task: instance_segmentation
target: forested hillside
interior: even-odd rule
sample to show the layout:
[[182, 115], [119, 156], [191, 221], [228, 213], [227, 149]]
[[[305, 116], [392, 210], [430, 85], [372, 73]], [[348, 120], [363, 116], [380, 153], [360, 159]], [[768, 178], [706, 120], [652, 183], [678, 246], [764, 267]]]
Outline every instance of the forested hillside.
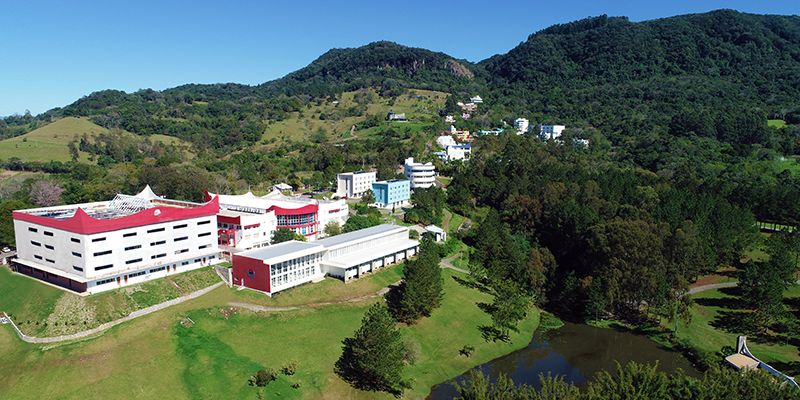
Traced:
[[[550, 27], [534, 34], [508, 53], [479, 63], [491, 78], [489, 87], [499, 101], [521, 111], [528, 111], [534, 120], [550, 120], [596, 127], [620, 141], [626, 135], [654, 132], [667, 133], [675, 116], [699, 111], [708, 119], [705, 126], [692, 127], [695, 133], [750, 143], [763, 141], [731, 128], [751, 118], [762, 121], [768, 118], [783, 119], [788, 112], [796, 111], [800, 92], [800, 17], [745, 14], [730, 10], [718, 11], [633, 23], [626, 18], [602, 16]], [[732, 124], [717, 120], [736, 118], [737, 113], [755, 111], [757, 115], [742, 117]]]

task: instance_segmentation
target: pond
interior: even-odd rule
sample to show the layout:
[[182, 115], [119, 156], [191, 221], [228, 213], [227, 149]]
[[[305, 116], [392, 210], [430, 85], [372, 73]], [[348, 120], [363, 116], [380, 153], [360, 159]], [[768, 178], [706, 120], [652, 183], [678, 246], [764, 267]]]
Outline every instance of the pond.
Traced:
[[[615, 360], [623, 366], [632, 361], [642, 364], [653, 364], [658, 360], [658, 370], [671, 373], [677, 368], [683, 369], [687, 375], [699, 378], [703, 376], [682, 355], [642, 336], [632, 333], [566, 322], [564, 326], [541, 335], [535, 333], [532, 341], [527, 347], [514, 352], [477, 367], [493, 381], [502, 373], [512, 378], [515, 384], [526, 384], [539, 389], [539, 374], [563, 377], [565, 382], [576, 384], [583, 389], [588, 381], [598, 372], [605, 370], [613, 373], [617, 370]], [[459, 395], [451, 383], [456, 382], [464, 383], [468, 378], [462, 375], [433, 387], [429, 399], [434, 400], [452, 399]]]

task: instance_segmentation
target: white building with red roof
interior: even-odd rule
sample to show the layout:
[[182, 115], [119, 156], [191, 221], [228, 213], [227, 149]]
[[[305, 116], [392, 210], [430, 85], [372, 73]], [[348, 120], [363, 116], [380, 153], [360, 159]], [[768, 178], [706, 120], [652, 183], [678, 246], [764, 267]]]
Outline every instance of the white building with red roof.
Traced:
[[203, 204], [166, 199], [155, 195], [149, 186], [135, 196], [119, 194], [110, 201], [21, 210], [13, 212], [18, 257], [13, 264], [14, 271], [81, 293], [96, 293], [202, 267], [219, 262], [216, 232], [216, 215], [219, 210], [218, 201], [214, 198]]
[[217, 217], [220, 250], [230, 254], [246, 250], [268, 246], [275, 231], [279, 229], [289, 229], [311, 241], [322, 238], [325, 225], [334, 220], [343, 226], [347, 219], [349, 211], [347, 204], [344, 200], [331, 201], [308, 198], [285, 196], [276, 190], [260, 198], [249, 192], [242, 195], [217, 195], [206, 192], [206, 200], [218, 199], [220, 211]]

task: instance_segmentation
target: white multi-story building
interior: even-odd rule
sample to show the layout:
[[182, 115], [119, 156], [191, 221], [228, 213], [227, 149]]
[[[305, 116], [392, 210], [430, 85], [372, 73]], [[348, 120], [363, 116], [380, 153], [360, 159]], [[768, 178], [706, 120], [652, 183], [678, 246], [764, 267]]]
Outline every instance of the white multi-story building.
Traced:
[[458, 144], [455, 141], [452, 136], [448, 135], [442, 135], [437, 138], [437, 143], [442, 149], [446, 149], [448, 145], [449, 146], [454, 146]]
[[429, 188], [434, 184], [435, 178], [435, 166], [431, 163], [415, 163], [413, 157], [406, 159], [404, 165], [404, 176], [411, 182], [410, 185], [412, 190], [418, 188]]
[[547, 125], [539, 124], [540, 132], [539, 137], [544, 140], [555, 139], [561, 136], [562, 132], [566, 127], [563, 125]]
[[514, 125], [517, 130], [518, 130], [518, 134], [523, 134], [527, 132], [529, 128], [529, 120], [528, 120], [524, 118], [519, 118], [514, 121]]
[[203, 204], [164, 199], [154, 194], [148, 186], [136, 196], [118, 195], [110, 201], [21, 210], [13, 212], [18, 257], [13, 265], [16, 271], [77, 292], [96, 293], [202, 267], [219, 262], [216, 232], [216, 215], [219, 209], [216, 199]]
[[450, 145], [446, 146], [445, 151], [441, 152], [435, 152], [434, 154], [438, 156], [442, 161], [462, 160], [469, 159], [471, 154], [471, 143], [467, 143], [463, 145]]
[[364, 171], [358, 171], [356, 172], [337, 174], [337, 190], [336, 195], [342, 197], [360, 197], [367, 191], [372, 189], [372, 183], [376, 182], [376, 172]]
[[220, 210], [217, 221], [220, 249], [225, 253], [234, 253], [246, 250], [268, 246], [276, 229], [286, 228], [313, 241], [323, 236], [325, 225], [335, 220], [341, 227], [346, 221], [349, 213], [349, 209], [345, 200], [335, 200], [331, 201], [308, 198], [285, 196], [276, 190], [259, 198], [251, 193], [240, 195], [217, 195], [206, 192], [207, 199], [219, 199]]

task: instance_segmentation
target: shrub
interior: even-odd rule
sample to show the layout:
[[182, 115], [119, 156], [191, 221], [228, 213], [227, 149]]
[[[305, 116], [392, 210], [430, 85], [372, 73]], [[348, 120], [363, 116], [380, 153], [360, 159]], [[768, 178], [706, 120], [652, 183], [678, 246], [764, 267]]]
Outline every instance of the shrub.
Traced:
[[295, 374], [299, 366], [299, 363], [295, 360], [291, 360], [281, 368], [281, 372], [286, 375], [290, 376]]
[[271, 368], [266, 369], [262, 369], [248, 379], [249, 385], [254, 386], [262, 387], [273, 381], [277, 379], [277, 373]]

